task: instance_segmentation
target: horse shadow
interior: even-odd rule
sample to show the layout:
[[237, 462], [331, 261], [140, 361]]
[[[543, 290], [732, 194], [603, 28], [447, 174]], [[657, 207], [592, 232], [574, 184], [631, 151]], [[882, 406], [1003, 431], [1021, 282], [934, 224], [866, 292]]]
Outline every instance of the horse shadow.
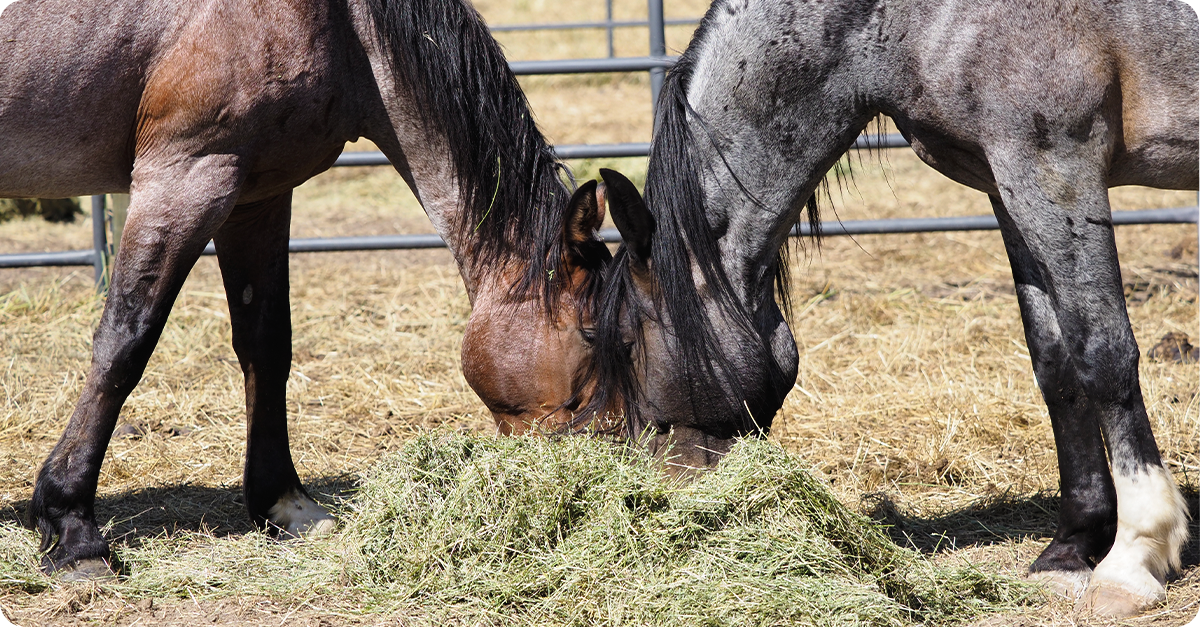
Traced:
[[[138, 545], [144, 540], [181, 532], [196, 532], [218, 537], [243, 535], [255, 530], [245, 508], [240, 485], [229, 487], [183, 484], [142, 488], [97, 497], [95, 505], [96, 518], [111, 545]], [[319, 502], [336, 510], [337, 504], [349, 498], [358, 488], [358, 476], [346, 473], [312, 478], [305, 483], [311, 496]], [[30, 499], [0, 504], [0, 523], [15, 523], [30, 528], [27, 516]]]
[[[923, 517], [903, 512], [886, 494], [868, 494], [863, 497], [862, 511], [875, 521], [884, 525], [894, 542], [929, 555], [968, 548], [1031, 540], [1048, 540], [1055, 533], [1060, 500], [1056, 493], [1046, 492], [1024, 496], [1001, 495], [984, 499], [963, 508], [929, 517]], [[1184, 570], [1200, 565], [1200, 491], [1196, 485], [1184, 485], [1181, 490], [1189, 509], [1189, 542], [1184, 546], [1181, 558]]]

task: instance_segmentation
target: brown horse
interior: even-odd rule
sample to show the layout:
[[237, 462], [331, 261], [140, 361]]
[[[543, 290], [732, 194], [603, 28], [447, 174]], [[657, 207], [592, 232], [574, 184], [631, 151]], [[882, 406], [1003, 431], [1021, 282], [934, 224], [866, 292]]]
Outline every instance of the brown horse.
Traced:
[[505, 433], [570, 420], [588, 344], [582, 334], [599, 271], [611, 256], [594, 234], [604, 215], [594, 182], [570, 194], [564, 170], [535, 125], [522, 92], [481, 18], [464, 0], [211, 0], [204, 2], [129, 0], [21, 0], [0, 3], [0, 196], [61, 196], [128, 191], [132, 198], [106, 305], [94, 338], [93, 359], [80, 399], [62, 437], [38, 473], [29, 519], [42, 532], [43, 568], [79, 577], [107, 573], [108, 546], [95, 524], [94, 501], [100, 467], [122, 405], [142, 375], [182, 283], [208, 241], [214, 239], [233, 324], [233, 343], [246, 379], [247, 451], [244, 473], [245, 502], [254, 523], [282, 534], [325, 533], [333, 528], [333, 518], [304, 492], [289, 452], [284, 393], [291, 360], [287, 252], [292, 189], [331, 166], [346, 142], [364, 136], [378, 145], [409, 184], [456, 258], [473, 307], [463, 346], [464, 372]]

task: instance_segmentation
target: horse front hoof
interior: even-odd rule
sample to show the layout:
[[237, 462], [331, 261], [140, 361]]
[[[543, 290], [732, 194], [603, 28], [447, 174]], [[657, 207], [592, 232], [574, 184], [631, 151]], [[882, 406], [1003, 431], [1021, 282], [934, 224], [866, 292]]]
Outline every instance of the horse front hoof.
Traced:
[[52, 574], [62, 582], [78, 582], [101, 581], [116, 579], [116, 575], [107, 561], [101, 558], [82, 559], [67, 567], [55, 570]]
[[1087, 588], [1091, 575], [1091, 570], [1082, 571], [1050, 570], [1031, 572], [1025, 577], [1029, 580], [1043, 585], [1054, 594], [1073, 600], [1079, 600]]
[[1164, 589], [1149, 593], [1145, 592], [1139, 593], [1117, 584], [1105, 582], [1092, 585], [1077, 604], [1076, 610], [1082, 614], [1115, 619], [1124, 619], [1141, 613], [1162, 603], [1166, 597]]
[[268, 519], [271, 526], [277, 528], [282, 536], [292, 538], [307, 537], [311, 538], [325, 536], [333, 533], [336, 527], [336, 521], [327, 510], [299, 491], [291, 491], [278, 501], [268, 512]]

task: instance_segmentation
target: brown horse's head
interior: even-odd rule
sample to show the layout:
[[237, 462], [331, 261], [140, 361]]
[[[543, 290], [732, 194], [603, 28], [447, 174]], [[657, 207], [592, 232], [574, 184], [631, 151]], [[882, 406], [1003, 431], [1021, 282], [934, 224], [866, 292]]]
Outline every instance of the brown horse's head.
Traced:
[[467, 381], [491, 411], [502, 434], [558, 430], [568, 426], [575, 416], [574, 411], [588, 402], [593, 388], [588, 382], [592, 349], [592, 305], [601, 283], [601, 273], [612, 256], [596, 233], [605, 215], [604, 187], [591, 180], [579, 187], [567, 203], [556, 245], [547, 249], [561, 259], [548, 261], [543, 287], [528, 289], [527, 260], [513, 259], [503, 268], [481, 273], [462, 348], [462, 368]]

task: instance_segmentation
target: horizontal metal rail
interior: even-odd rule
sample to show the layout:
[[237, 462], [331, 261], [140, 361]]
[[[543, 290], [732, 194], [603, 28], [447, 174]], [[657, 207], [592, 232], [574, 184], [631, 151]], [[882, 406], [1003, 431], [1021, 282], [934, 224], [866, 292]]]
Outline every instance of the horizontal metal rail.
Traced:
[[647, 71], [660, 68], [664, 69], [673, 67], [678, 57], [660, 56], [646, 56], [644, 57], [627, 57], [551, 60], [513, 61], [508, 64], [515, 75], [573, 74], [629, 72]]
[[[589, 145], [560, 145], [555, 147], [556, 154], [561, 159], [613, 158], [618, 157], [635, 157], [648, 155], [650, 143], [621, 143], [619, 144]], [[365, 166], [390, 166], [390, 162], [382, 152], [376, 151], [363, 151], [361, 152], [343, 152], [332, 166], [336, 167]]]
[[[647, 142], [593, 145], [560, 145], [555, 147], [555, 152], [560, 159], [577, 159], [631, 157], [648, 156], [651, 144]], [[343, 152], [332, 166], [337, 167], [366, 166], [383, 166], [390, 165], [389, 159], [380, 151]], [[853, 144], [852, 149], [877, 149], [900, 148], [910, 146], [901, 134], [888, 134], [880, 136], [863, 135]]]
[[[992, 230], [998, 229], [996, 218], [990, 215], [976, 216], [932, 218], [845, 221], [822, 224], [823, 236], [873, 235]], [[441, 248], [446, 244], [437, 234], [414, 234], [326, 238], [294, 239], [289, 242], [289, 253], [318, 252], [338, 252], [372, 250], [399, 250]], [[92, 266], [95, 260], [95, 252], [90, 249], [52, 253], [31, 253], [0, 256], [0, 268], [43, 266]], [[1198, 207], [1119, 211], [1112, 211], [1113, 225], [1185, 224], [1198, 222]], [[605, 242], [616, 243], [621, 241], [619, 231], [609, 228], [598, 233]], [[791, 236], [807, 236], [812, 234], [807, 223], [802, 223], [792, 230]], [[215, 255], [215, 249], [210, 242], [202, 254]]]
[[[994, 230], [999, 228], [995, 215], [979, 215], [980, 216], [845, 221], [821, 224], [822, 236], [903, 234], [910, 233]], [[1181, 208], [1111, 211], [1113, 225], [1132, 225], [1198, 223], [1197, 207], [1179, 207]], [[809, 223], [801, 223], [792, 229], [790, 236], [808, 236], [813, 234]]]
[[94, 249], [72, 251], [25, 253], [0, 255], [0, 268], [12, 268], [54, 266], [94, 266], [96, 259], [96, 253]]

